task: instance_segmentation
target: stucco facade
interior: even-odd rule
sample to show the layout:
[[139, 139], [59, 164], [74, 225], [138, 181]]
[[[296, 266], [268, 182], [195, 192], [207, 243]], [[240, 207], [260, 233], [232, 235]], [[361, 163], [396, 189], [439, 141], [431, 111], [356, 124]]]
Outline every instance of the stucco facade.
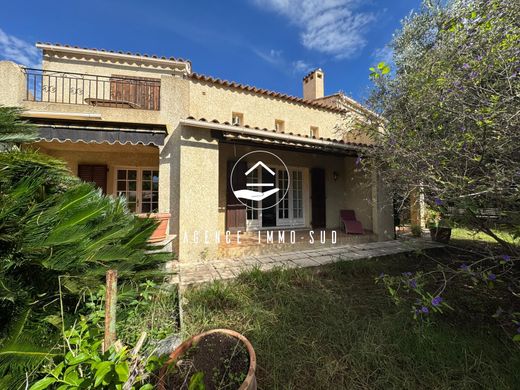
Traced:
[[[43, 152], [66, 161], [72, 173], [76, 174], [80, 164], [102, 164], [107, 167], [106, 192], [115, 196], [118, 192], [117, 176], [119, 168], [131, 167], [157, 169], [159, 191], [158, 212], [170, 213], [169, 230], [175, 251], [183, 262], [217, 255], [218, 245], [212, 238], [229, 228], [228, 164], [252, 150], [266, 150], [275, 154], [300, 176], [301, 187], [294, 196], [295, 202], [301, 198], [301, 213], [296, 228], [311, 228], [313, 224], [311, 190], [312, 173], [318, 168], [323, 173], [325, 228], [340, 228], [339, 211], [353, 208], [366, 231], [371, 231], [381, 240], [393, 238], [393, 222], [389, 198], [383, 191], [375, 172], [369, 178], [356, 169], [356, 157], [371, 141], [366, 135], [354, 135], [346, 129], [339, 133], [346, 115], [362, 118], [370, 113], [347, 98], [342, 105], [340, 95], [322, 96], [324, 73], [314, 81], [323, 83], [311, 86], [314, 99], [302, 99], [194, 74], [188, 61], [43, 44], [39, 44], [43, 54], [42, 70], [31, 71], [11, 62], [0, 62], [0, 105], [24, 106], [27, 119], [35, 122], [50, 134], [79, 129], [77, 134], [112, 134], [123, 130], [137, 141], [123, 144], [116, 142], [82, 142], [77, 140], [44, 138], [32, 146]], [[151, 109], [142, 109], [131, 101], [122, 103], [128, 107], [114, 107], [109, 105], [115, 98], [114, 85], [124, 85], [126, 78], [133, 81], [125, 86], [126, 100], [135, 98], [139, 80], [154, 80], [154, 94], [160, 90], [160, 98]], [[165, 129], [161, 143], [144, 145], [138, 140], [155, 125]], [[66, 101], [71, 89], [71, 78], [77, 87], [77, 79], [81, 80], [82, 88], [74, 88], [74, 103]], [[198, 242], [193, 242], [193, 232], [203, 235]], [[109, 90], [99, 99], [99, 90]], [[211, 235], [212, 240], [204, 240], [204, 234]], [[96, 86], [85, 87], [85, 81]]]

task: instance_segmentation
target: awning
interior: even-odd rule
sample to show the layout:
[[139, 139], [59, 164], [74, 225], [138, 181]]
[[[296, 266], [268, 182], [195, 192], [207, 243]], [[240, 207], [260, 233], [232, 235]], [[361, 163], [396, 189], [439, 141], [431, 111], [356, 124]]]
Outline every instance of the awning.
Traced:
[[77, 123], [82, 121], [77, 121], [74, 123], [70, 122], [66, 123], [36, 123], [39, 129], [39, 139], [47, 141], [95, 143], [100, 144], [104, 143], [111, 144], [118, 143], [120, 144], [163, 146], [167, 134], [166, 125], [138, 125], [132, 124], [85, 121], [85, 123]]

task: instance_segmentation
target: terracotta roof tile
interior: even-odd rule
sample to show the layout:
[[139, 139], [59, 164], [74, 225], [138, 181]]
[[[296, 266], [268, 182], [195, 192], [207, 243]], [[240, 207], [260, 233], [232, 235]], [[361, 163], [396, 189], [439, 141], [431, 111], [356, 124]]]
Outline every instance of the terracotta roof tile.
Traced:
[[160, 59], [173, 61], [180, 62], [185, 62], [191, 65], [191, 61], [186, 59], [181, 58], [169, 57], [162, 56], [160, 57], [154, 54], [152, 55], [144, 54], [129, 52], [109, 50], [101, 48], [102, 49], [94, 48], [82, 47], [75, 45], [62, 44], [58, 43], [42, 42], [36, 42], [39, 44], [50, 45], [60, 47], [80, 49], [108, 53], [115, 53], [135, 56], [138, 57]]
[[344, 109], [332, 107], [331, 106], [320, 102], [305, 100], [301, 98], [277, 92], [250, 86], [231, 81], [224, 80], [205, 75], [200, 74], [194, 72], [189, 75], [189, 77], [196, 80], [238, 89], [246, 91], [251, 91], [258, 94], [270, 96], [311, 107], [328, 111], [342, 113], [346, 111]]
[[[350, 141], [347, 142], [342, 139], [326, 138], [320, 137], [318, 138], [314, 136], [310, 136], [306, 134], [277, 132], [276, 130], [272, 129], [253, 127], [252, 129], [265, 131], [267, 132], [271, 132], [296, 136], [324, 141], [332, 142], [341, 144], [345, 145], [349, 145], [359, 147], [372, 147], [373, 145], [365, 143], [350, 142]], [[208, 122], [205, 118], [201, 118], [197, 119], [193, 116], [189, 116], [185, 119], [192, 120], [197, 120], [203, 122]], [[209, 122], [213, 123], [218, 124], [230, 125], [228, 121], [220, 123], [217, 119], [214, 119]], [[243, 125], [239, 127], [252, 128], [248, 125]], [[235, 124], [234, 126], [239, 126]]]

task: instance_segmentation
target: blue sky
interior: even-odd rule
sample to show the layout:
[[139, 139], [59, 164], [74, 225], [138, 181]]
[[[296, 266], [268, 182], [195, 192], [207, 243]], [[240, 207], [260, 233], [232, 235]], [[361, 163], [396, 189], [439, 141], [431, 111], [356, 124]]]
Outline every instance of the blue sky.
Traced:
[[403, 17], [419, 6], [420, 0], [194, 0], [188, 1], [126, 0], [48, 1], [5, 2], [0, 13], [0, 59], [10, 59], [32, 66], [39, 63], [39, 52], [32, 46], [38, 41], [178, 57], [190, 59], [196, 72], [282, 92], [301, 97], [301, 78], [312, 69], [320, 66], [325, 71], [325, 93], [329, 94], [341, 90], [362, 102], [371, 83], [368, 79], [369, 67], [388, 56], [389, 51], [386, 46]]

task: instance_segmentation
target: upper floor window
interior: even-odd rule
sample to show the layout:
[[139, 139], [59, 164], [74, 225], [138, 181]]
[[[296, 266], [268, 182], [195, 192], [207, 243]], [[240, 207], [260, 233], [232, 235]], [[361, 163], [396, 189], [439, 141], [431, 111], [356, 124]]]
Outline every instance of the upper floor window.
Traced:
[[315, 126], [311, 126], [310, 129], [310, 137], [319, 138], [319, 128]]
[[282, 120], [277, 120], [279, 119], [275, 120], [275, 128], [276, 132], [284, 132], [285, 130], [285, 122]]
[[235, 125], [243, 125], [244, 121], [243, 120], [244, 118], [242, 113], [234, 112], [232, 114], [232, 124]]

